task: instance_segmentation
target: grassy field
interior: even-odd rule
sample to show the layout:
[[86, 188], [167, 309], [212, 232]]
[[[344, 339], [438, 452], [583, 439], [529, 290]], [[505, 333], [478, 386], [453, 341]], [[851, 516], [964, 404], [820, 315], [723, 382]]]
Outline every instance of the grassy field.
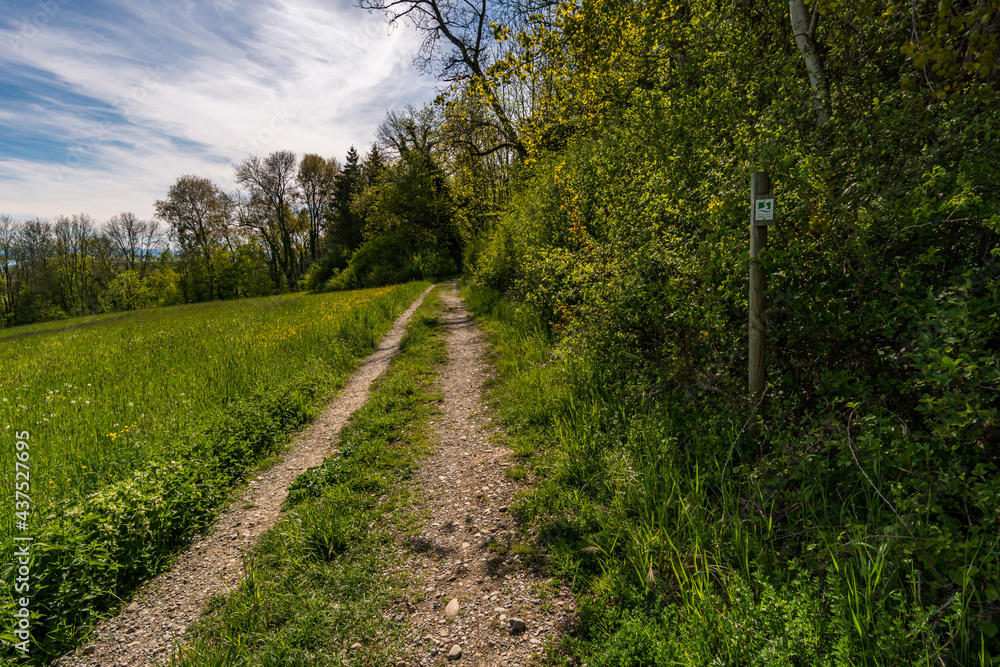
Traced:
[[[6, 497], [14, 498], [15, 435], [28, 431], [31, 509], [26, 533], [16, 529], [13, 502], [2, 505], [3, 562], [11, 567], [11, 534], [31, 534], [36, 540], [32, 555], [32, 596], [37, 660], [45, 652], [57, 653], [84, 635], [95, 615], [113, 606], [122, 593], [165, 565], [172, 550], [213, 517], [235, 482], [287, 442], [289, 435], [311, 419], [426, 284], [332, 294], [287, 296], [156, 309], [12, 329], [0, 333], [0, 427], [4, 444], [0, 451]], [[5, 614], [14, 605], [8, 589], [0, 600]], [[12, 657], [7, 634], [4, 658]]]

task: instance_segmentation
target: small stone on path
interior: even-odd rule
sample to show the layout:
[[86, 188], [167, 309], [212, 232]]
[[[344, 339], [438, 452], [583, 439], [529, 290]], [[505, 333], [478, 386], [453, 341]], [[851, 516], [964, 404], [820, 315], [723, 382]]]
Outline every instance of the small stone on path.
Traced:
[[457, 598], [453, 598], [446, 607], [445, 612], [446, 617], [451, 618], [457, 616], [460, 608], [459, 602]]
[[459, 660], [462, 656], [462, 649], [459, 645], [455, 644], [450, 650], [447, 655], [448, 660]]
[[511, 617], [508, 621], [509, 627], [512, 632], [517, 632], [522, 631], [526, 628], [526, 624], [524, 620], [517, 618]]

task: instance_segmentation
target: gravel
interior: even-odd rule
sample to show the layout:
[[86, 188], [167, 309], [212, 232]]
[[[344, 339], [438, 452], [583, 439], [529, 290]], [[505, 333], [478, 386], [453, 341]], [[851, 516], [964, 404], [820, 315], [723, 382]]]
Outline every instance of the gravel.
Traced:
[[[490, 440], [500, 432], [485, 411], [482, 387], [492, 371], [485, 363], [486, 340], [462, 303], [453, 284], [441, 292], [448, 307], [441, 320], [448, 333], [448, 363], [438, 381], [445, 398], [432, 426], [436, 452], [422, 462], [412, 482], [423, 498], [425, 517], [416, 535], [399, 535], [405, 560], [403, 569], [418, 574], [413, 580], [406, 601], [415, 609], [409, 621], [405, 655], [393, 656], [411, 666], [440, 664], [445, 651], [459, 649], [462, 664], [489, 667], [514, 664], [527, 665], [542, 654], [543, 645], [571, 629], [578, 621], [571, 593], [525, 565], [519, 557], [506, 550], [517, 538], [516, 520], [506, 514], [516, 492], [526, 487], [528, 480], [509, 481], [504, 471], [515, 464], [511, 450]], [[453, 618], [445, 618], [445, 603], [455, 598], [459, 599], [461, 608]], [[505, 614], [525, 627], [513, 633]]]

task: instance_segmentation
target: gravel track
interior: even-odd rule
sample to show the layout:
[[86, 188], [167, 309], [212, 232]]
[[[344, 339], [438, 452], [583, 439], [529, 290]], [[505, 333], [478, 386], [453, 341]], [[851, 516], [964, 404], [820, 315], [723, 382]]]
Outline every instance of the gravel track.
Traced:
[[507, 513], [515, 493], [528, 483], [507, 478], [506, 470], [516, 464], [509, 449], [492, 438], [499, 430], [484, 411], [483, 386], [491, 371], [485, 360], [486, 340], [458, 296], [453, 283], [440, 291], [447, 307], [441, 322], [448, 332], [448, 363], [438, 381], [445, 395], [440, 414], [432, 423], [436, 451], [421, 463], [413, 481], [423, 498], [423, 510], [427, 516], [417, 536], [400, 536], [405, 571], [417, 574], [401, 606], [386, 613], [408, 623], [405, 652], [387, 664], [399, 666], [448, 664], [490, 667], [522, 667], [536, 661], [546, 643], [572, 628], [578, 619], [574, 601], [567, 589], [559, 587], [527, 564], [511, 548], [517, 540], [516, 522]]

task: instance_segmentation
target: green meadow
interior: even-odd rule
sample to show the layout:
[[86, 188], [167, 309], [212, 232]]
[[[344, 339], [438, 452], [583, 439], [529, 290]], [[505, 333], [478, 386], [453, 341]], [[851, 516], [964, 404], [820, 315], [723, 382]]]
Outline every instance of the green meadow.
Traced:
[[[312, 419], [426, 284], [413, 283], [401, 286], [318, 295], [305, 294], [154, 309], [16, 328], [0, 332], [0, 428], [4, 445], [0, 450], [6, 498], [14, 499], [16, 435], [27, 433], [31, 507], [25, 532], [17, 528], [14, 502], [2, 505], [4, 563], [10, 568], [12, 535], [32, 535], [32, 609], [37, 661], [66, 648], [85, 634], [94, 617], [109, 610], [141, 580], [163, 568], [179, 545], [214, 517], [236, 483], [282, 448], [293, 432]], [[10, 637], [5, 636], [4, 658], [11, 658]], [[14, 605], [13, 598], [0, 599], [5, 612]]]

